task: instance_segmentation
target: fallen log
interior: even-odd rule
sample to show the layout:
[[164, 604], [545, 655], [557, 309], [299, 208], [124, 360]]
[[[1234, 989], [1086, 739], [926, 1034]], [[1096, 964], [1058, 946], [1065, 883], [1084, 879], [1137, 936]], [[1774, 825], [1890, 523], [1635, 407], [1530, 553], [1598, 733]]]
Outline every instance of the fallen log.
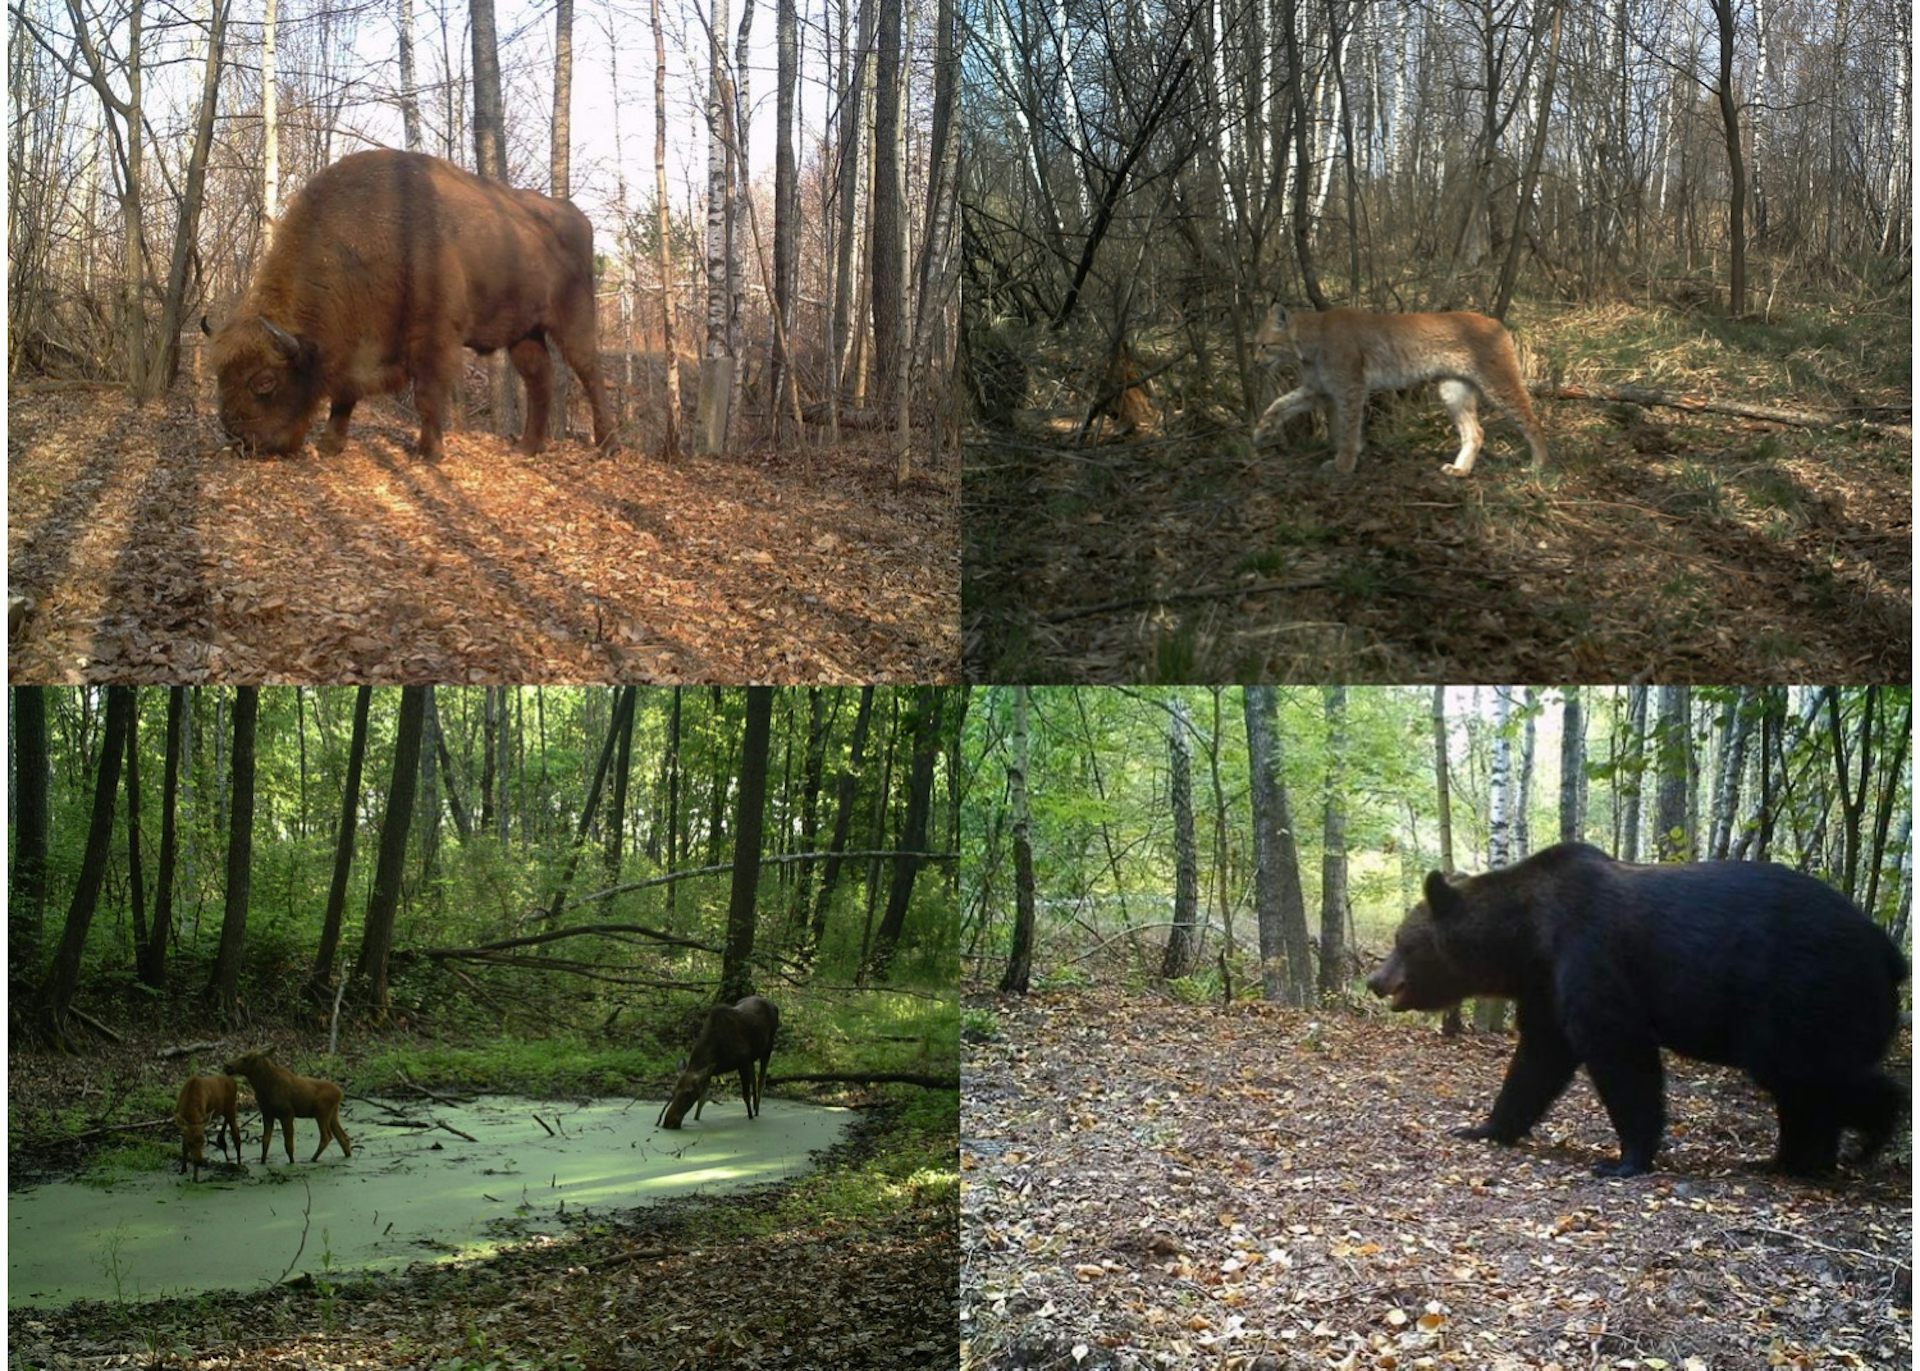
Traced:
[[871, 1073], [806, 1073], [767, 1078], [767, 1085], [774, 1085], [802, 1082], [815, 1082], [861, 1084], [900, 1083], [938, 1089], [958, 1089], [957, 1078], [920, 1073], [898, 1072], [875, 1072]]
[[1899, 412], [1897, 406], [1864, 406], [1837, 412], [1806, 411], [1684, 394], [1672, 394], [1640, 386], [1596, 386], [1538, 381], [1529, 384], [1530, 393], [1544, 398], [1624, 403], [1645, 407], [1666, 407], [1688, 412], [1723, 413], [1739, 417], [1814, 429], [1855, 428], [1902, 437], [1911, 436], [1911, 423], [1887, 422], [1866, 416]]
[[197, 1042], [162, 1048], [156, 1054], [159, 1059], [172, 1059], [196, 1053], [211, 1051], [220, 1047], [225, 1040]]

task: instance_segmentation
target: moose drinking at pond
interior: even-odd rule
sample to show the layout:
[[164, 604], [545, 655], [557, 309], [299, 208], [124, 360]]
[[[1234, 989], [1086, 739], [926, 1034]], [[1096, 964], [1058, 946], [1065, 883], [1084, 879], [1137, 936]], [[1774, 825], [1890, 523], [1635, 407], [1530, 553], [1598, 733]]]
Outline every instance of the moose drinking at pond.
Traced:
[[733, 1005], [712, 1007], [688, 1059], [684, 1062], [670, 1098], [656, 1124], [667, 1129], [679, 1129], [689, 1107], [698, 1122], [712, 1074], [738, 1070], [749, 1118], [756, 1117], [779, 1020], [777, 1008], [764, 997], [749, 995]]
[[185, 1174], [190, 1163], [196, 1183], [200, 1167], [205, 1164], [206, 1124], [218, 1117], [220, 1125], [217, 1140], [224, 1160], [228, 1152], [228, 1137], [232, 1138], [234, 1158], [239, 1156], [240, 1136], [237, 1114], [237, 1084], [230, 1076], [195, 1076], [188, 1078], [179, 1091], [174, 1118], [181, 1131], [181, 1172]]
[[320, 1143], [310, 1161], [317, 1161], [330, 1140], [337, 1140], [343, 1152], [350, 1158], [353, 1152], [348, 1136], [338, 1120], [344, 1092], [330, 1081], [297, 1075], [275, 1064], [263, 1053], [247, 1053], [222, 1067], [228, 1075], [245, 1077], [252, 1086], [263, 1117], [262, 1165], [267, 1164], [276, 1122], [282, 1126], [288, 1163], [295, 1161], [293, 1127], [295, 1118], [315, 1118], [320, 1127]]
[[332, 402], [320, 449], [327, 456], [342, 451], [353, 408], [365, 396], [401, 391], [410, 381], [421, 420], [419, 451], [429, 461], [438, 457], [463, 345], [485, 354], [504, 347], [527, 388], [527, 413], [521, 448], [536, 453], [545, 441], [552, 377], [547, 340], [551, 338], [580, 379], [592, 410], [595, 442], [604, 448], [613, 434], [600, 376], [593, 282], [593, 230], [587, 218], [571, 204], [477, 177], [443, 160], [385, 148], [348, 156], [317, 174], [287, 207], [276, 227], [272, 246], [239, 312], [219, 330], [212, 345], [222, 426], [245, 449], [283, 455], [300, 449], [323, 396]]

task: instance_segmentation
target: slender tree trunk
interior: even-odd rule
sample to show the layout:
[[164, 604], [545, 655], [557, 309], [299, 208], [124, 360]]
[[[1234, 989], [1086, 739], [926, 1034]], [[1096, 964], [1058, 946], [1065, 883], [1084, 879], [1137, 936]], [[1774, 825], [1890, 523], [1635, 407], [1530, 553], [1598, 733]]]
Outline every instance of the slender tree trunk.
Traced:
[[265, 0], [265, 16], [261, 65], [263, 145], [263, 246], [270, 247], [279, 216], [279, 127], [277, 91], [277, 54], [278, 0]]
[[1247, 735], [1255, 872], [1255, 909], [1263, 995], [1267, 1001], [1284, 1002], [1287, 997], [1286, 950], [1281, 887], [1283, 876], [1278, 851], [1276, 744], [1276, 692], [1273, 686], [1247, 686], [1242, 693], [1244, 723]]
[[406, 151], [417, 152], [423, 151], [422, 129], [418, 96], [418, 85], [415, 58], [415, 16], [413, 0], [397, 0], [399, 32], [398, 36], [401, 85], [400, 97]]
[[[469, 0], [472, 58], [473, 124], [476, 170], [483, 177], [503, 182], [507, 179], [504, 120], [494, 0]], [[492, 397], [492, 429], [497, 435], [510, 436], [513, 427], [514, 401], [510, 366], [505, 349], [498, 349], [488, 361], [489, 385]]]
[[1007, 775], [1012, 822], [1012, 841], [1015, 870], [1015, 920], [1010, 958], [999, 988], [1002, 993], [1026, 995], [1030, 984], [1036, 917], [1035, 889], [1028, 790], [1030, 749], [1029, 728], [1029, 687], [1016, 685], [1013, 689], [1013, 714]]
[[342, 804], [335, 835], [333, 867], [314, 968], [309, 981], [310, 992], [318, 999], [329, 999], [357, 835], [360, 792], [368, 739], [372, 686], [361, 685], [357, 691]]
[[[184, 316], [188, 273], [196, 241], [204, 196], [205, 174], [214, 128], [229, 0], [210, 0], [209, 37], [201, 97], [172, 252], [159, 330], [162, 357], [149, 378], [149, 396], [156, 396], [172, 385], [179, 371], [180, 335]], [[270, 15], [274, 0], [269, 0]]]
[[[555, 32], [556, 36], [550, 160], [550, 196], [566, 202], [571, 199], [570, 152], [570, 120], [573, 55], [573, 0], [555, 0]], [[553, 367], [552, 394], [549, 425], [551, 437], [563, 440], [569, 432], [568, 413], [572, 391], [570, 368], [561, 365]], [[548, 340], [549, 352], [557, 355], [557, 346]]]
[[614, 788], [606, 838], [606, 867], [610, 881], [618, 880], [622, 862], [622, 848], [627, 820], [627, 806], [635, 709], [628, 709], [624, 725], [620, 730], [617, 754], [614, 766]]
[[706, 337], [701, 369], [694, 451], [700, 455], [715, 455], [727, 451], [727, 428], [732, 406], [734, 359], [730, 351], [732, 303], [730, 280], [733, 255], [731, 211], [733, 201], [732, 110], [731, 84], [727, 76], [726, 38], [730, 27], [728, 0], [713, 0], [709, 33], [709, 77], [706, 108], [708, 130], [706, 257]]
[[1322, 998], [1333, 1000], [1345, 990], [1347, 975], [1344, 937], [1347, 913], [1347, 861], [1344, 763], [1346, 746], [1346, 689], [1340, 685], [1323, 688], [1328, 734], [1328, 745], [1323, 827], [1319, 989]]
[[[814, 852], [818, 834], [819, 800], [823, 784], [826, 725], [824, 694], [820, 687], [810, 687], [808, 691], [809, 713], [805, 761], [803, 769], [800, 838], [800, 852]], [[788, 923], [789, 930], [803, 929], [810, 908], [813, 877], [813, 862], [799, 863]]]
[[140, 964], [147, 941], [145, 914], [144, 875], [141, 854], [140, 789], [139, 769], [138, 692], [135, 688], [133, 707], [129, 716], [126, 741], [126, 803], [129, 903], [136, 967]]
[[899, 855], [894, 858], [893, 875], [886, 912], [874, 941], [867, 979], [884, 980], [902, 932], [916, 879], [924, 860], [918, 854], [927, 850], [934, 772], [940, 748], [945, 690], [938, 686], [915, 687], [912, 761], [906, 814], [898, 840]]
[[1729, 314], [1734, 317], [1745, 315], [1747, 307], [1746, 288], [1745, 204], [1747, 192], [1737, 98], [1734, 86], [1734, 67], [1737, 37], [1733, 0], [1710, 0], [1719, 31], [1719, 76], [1716, 93], [1724, 130], [1729, 178], [1729, 212], [1728, 247], [1730, 263], [1729, 296]]
[[[681, 389], [675, 327], [676, 305], [667, 176], [666, 56], [659, 0], [651, 0], [651, 19], [655, 50], [655, 176], [657, 228], [662, 300], [663, 342], [666, 366], [666, 393], [663, 408], [664, 429], [661, 454], [664, 461], [680, 456], [679, 420]], [[676, 721], [678, 716], [678, 686], [674, 706]], [[669, 886], [669, 902], [673, 897], [673, 886]]]
[[79, 874], [60, 943], [38, 994], [41, 1035], [48, 1045], [70, 1052], [78, 1046], [67, 1032], [68, 1016], [77, 987], [82, 954], [109, 859], [114, 809], [134, 701], [132, 687], [107, 687], [106, 715], [90, 821]]
[[747, 690], [745, 726], [735, 825], [733, 867], [720, 1003], [732, 1003], [753, 992], [751, 959], [754, 944], [756, 907], [764, 828], [766, 787], [771, 721], [772, 687], [751, 685]]
[[1527, 238], [1527, 224], [1539, 178], [1550, 121], [1553, 93], [1558, 67], [1564, 5], [1558, 0], [1551, 0], [1550, 35], [1545, 74], [1541, 81], [1532, 142], [1528, 154], [1517, 206], [1497, 289], [1494, 317], [1505, 320], [1517, 278], [1520, 255]]
[[174, 888], [178, 849], [177, 801], [182, 760], [184, 724], [187, 711], [187, 687], [169, 687], [162, 802], [161, 841], [156, 884], [154, 916], [148, 943], [140, 962], [140, 973], [143, 983], [155, 989], [164, 989], [166, 982], [166, 957], [172, 930]]
[[1580, 686], [1563, 687], [1561, 758], [1560, 841], [1575, 842], [1584, 840], [1587, 794], [1585, 770], [1585, 719]]
[[41, 962], [47, 901], [51, 826], [51, 778], [46, 686], [14, 686], [13, 757], [14, 766], [10, 796], [14, 825], [8, 914], [10, 983], [22, 1004], [31, 997], [21, 991]]
[[1169, 982], [1189, 974], [1199, 956], [1197, 851], [1192, 803], [1190, 720], [1185, 700], [1176, 695], [1171, 702], [1168, 730], [1170, 764], [1169, 796], [1173, 812], [1176, 879], [1173, 919], [1160, 976]]
[[835, 780], [835, 820], [818, 894], [815, 901], [808, 942], [810, 951], [817, 950], [824, 935], [825, 920], [832, 895], [841, 875], [842, 863], [841, 853], [846, 849], [857, 804], [857, 792], [862, 773], [863, 756], [871, 721], [875, 687], [865, 686], [862, 691], [850, 744], [849, 759]]
[[549, 925], [558, 919], [581, 854], [585, 848], [617, 745], [617, 736], [629, 725], [636, 705], [637, 686], [616, 687], [620, 692], [613, 709], [608, 731], [601, 748], [578, 824], [561, 874], [546, 912]]
[[1689, 840], [1689, 767], [1692, 747], [1691, 733], [1690, 690], [1684, 686], [1660, 686], [1659, 691], [1658, 731], [1658, 779], [1655, 832], [1655, 857], [1661, 862], [1685, 862], [1695, 858]]
[[235, 1022], [238, 1009], [238, 985], [251, 897], [251, 858], [255, 794], [255, 737], [258, 708], [258, 687], [236, 687], [233, 715], [232, 790], [226, 869], [225, 904], [218, 954], [207, 992], [215, 1012], [224, 1022]]
[[[794, 137], [795, 108], [799, 85], [796, 0], [777, 0], [777, 109], [773, 264], [774, 310], [781, 324], [774, 332], [770, 398], [777, 444], [784, 448], [794, 435], [790, 431], [792, 415], [782, 400], [790, 383], [788, 347], [795, 325], [795, 299], [798, 288], [798, 176]], [[802, 863], [803, 878], [810, 867]]]
[[1639, 835], [1645, 771], [1645, 749], [1647, 737], [1648, 686], [1630, 686], [1624, 768], [1624, 794], [1619, 801], [1622, 813], [1621, 859], [1629, 863], [1638, 862], [1640, 855]]
[[392, 771], [382, 826], [380, 844], [361, 945], [351, 979], [364, 988], [364, 993], [377, 1018], [384, 1019], [389, 1006], [388, 967], [421, 760], [429, 686], [403, 686], [402, 691]]

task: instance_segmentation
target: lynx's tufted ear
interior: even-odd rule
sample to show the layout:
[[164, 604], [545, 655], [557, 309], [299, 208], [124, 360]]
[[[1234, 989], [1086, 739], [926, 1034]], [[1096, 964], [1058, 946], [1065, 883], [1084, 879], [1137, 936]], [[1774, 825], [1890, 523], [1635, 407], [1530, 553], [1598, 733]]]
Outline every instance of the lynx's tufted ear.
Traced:
[[1276, 299], [1270, 306], [1256, 336], [1256, 345], [1265, 348], [1287, 347], [1291, 345], [1289, 330], [1289, 312], [1284, 302]]

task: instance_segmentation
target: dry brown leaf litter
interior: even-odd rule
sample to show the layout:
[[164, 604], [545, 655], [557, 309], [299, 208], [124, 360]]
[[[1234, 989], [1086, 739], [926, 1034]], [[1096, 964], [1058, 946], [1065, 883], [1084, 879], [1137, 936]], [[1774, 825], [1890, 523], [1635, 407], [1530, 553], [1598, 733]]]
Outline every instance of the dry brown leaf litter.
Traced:
[[28, 600], [11, 644], [12, 679], [39, 682], [384, 682], [741, 681], [788, 683], [942, 680], [957, 674], [958, 507], [954, 474], [937, 470], [896, 491], [888, 456], [847, 447], [667, 462], [629, 449], [606, 459], [579, 443], [556, 443], [530, 459], [499, 438], [470, 430], [451, 435], [443, 462], [426, 465], [411, 452], [412, 427], [397, 410], [375, 406], [337, 458], [245, 459], [221, 449], [208, 412], [182, 396], [141, 408], [112, 391], [15, 389], [9, 401], [9, 591]]
[[966, 1049], [961, 1152], [963, 1366], [1056, 1371], [1072, 1368], [1473, 1368], [1477, 1371], [1749, 1371], [1753, 1368], [1907, 1368], [1911, 1362], [1911, 1191], [1907, 1147], [1825, 1185], [1789, 1182], [1750, 1165], [1771, 1152], [1773, 1124], [1763, 1096], [1731, 1073], [1670, 1062], [1670, 1138], [1655, 1174], [1625, 1182], [1592, 1177], [1589, 1164], [1613, 1153], [1614, 1138], [1584, 1078], [1555, 1107], [1529, 1144], [1505, 1150], [1448, 1136], [1487, 1108], [1512, 1046], [1504, 1037], [1440, 1038], [1429, 1023], [1241, 1005], [1229, 1011], [1099, 995], [993, 1000], [1001, 1037]]

